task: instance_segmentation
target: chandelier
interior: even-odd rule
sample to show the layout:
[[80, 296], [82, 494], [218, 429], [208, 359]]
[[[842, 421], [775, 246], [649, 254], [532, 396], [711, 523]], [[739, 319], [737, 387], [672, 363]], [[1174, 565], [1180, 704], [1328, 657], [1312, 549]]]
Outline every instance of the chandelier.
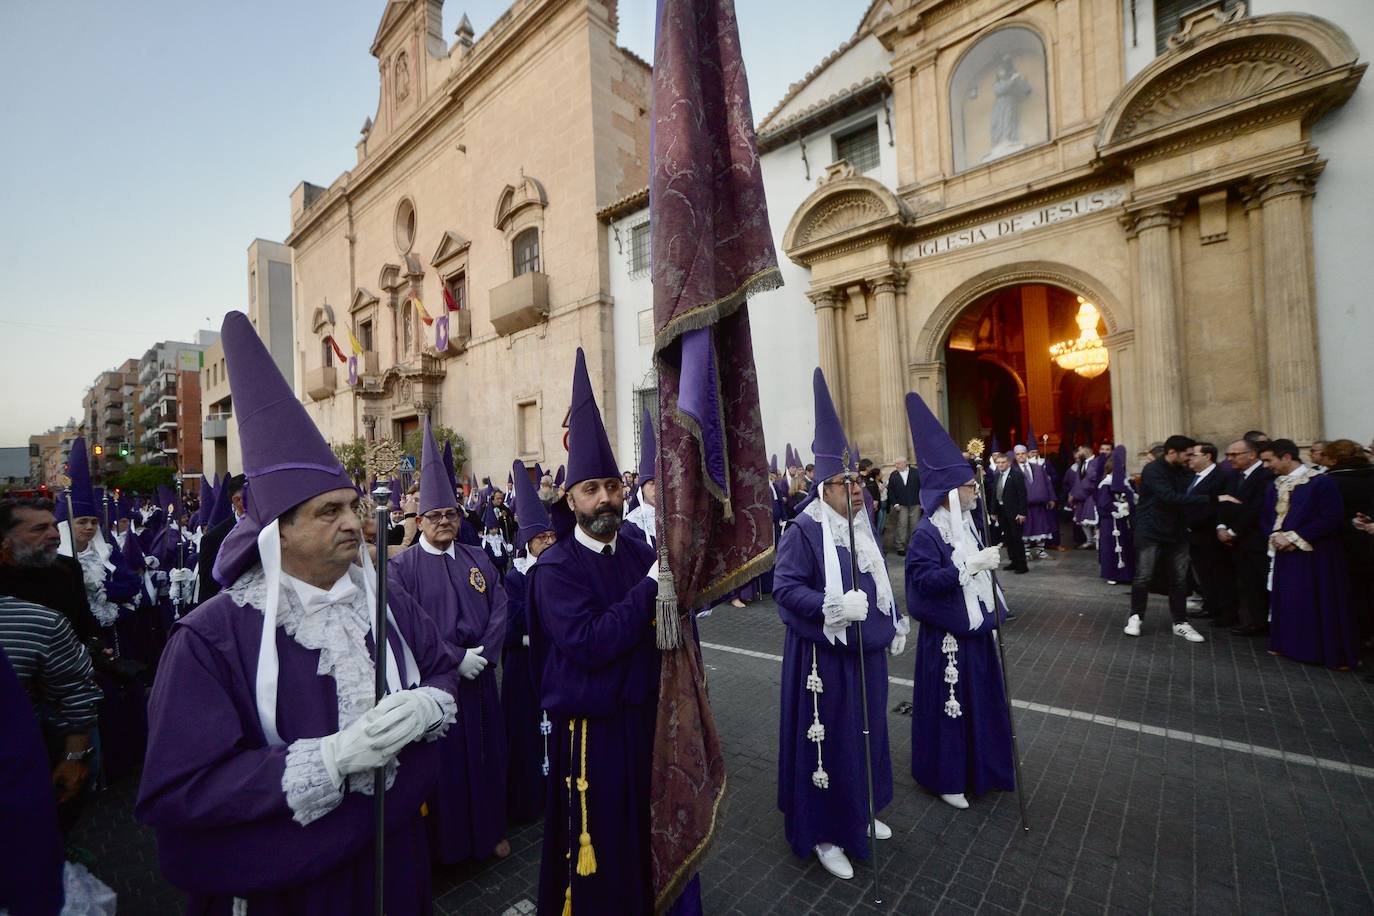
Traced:
[[1057, 343], [1049, 347], [1050, 354], [1061, 368], [1070, 370], [1087, 379], [1095, 378], [1107, 370], [1109, 361], [1108, 353], [1097, 331], [1100, 314], [1096, 306], [1080, 296], [1077, 300], [1080, 304], [1075, 320], [1080, 330], [1078, 338]]

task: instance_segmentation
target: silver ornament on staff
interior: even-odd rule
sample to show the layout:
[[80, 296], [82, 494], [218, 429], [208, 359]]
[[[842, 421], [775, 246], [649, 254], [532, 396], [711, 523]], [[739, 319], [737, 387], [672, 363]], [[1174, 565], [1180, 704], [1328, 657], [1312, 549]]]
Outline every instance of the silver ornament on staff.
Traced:
[[[880, 875], [874, 787], [873, 782], [872, 756], [865, 662], [865, 648], [862, 621], [854, 621], [857, 637], [859, 682], [859, 691], [861, 700], [862, 728], [864, 743], [868, 825], [868, 833], [873, 859], [873, 880], [872, 901], [876, 906], [883, 903], [879, 882]], [[859, 574], [855, 536], [853, 487], [860, 482], [855, 472], [846, 469], [843, 476], [846, 497], [851, 579], [851, 588], [859, 590]], [[846, 452], [844, 464], [848, 465], [848, 456]]]
[[[993, 586], [994, 622], [992, 634], [998, 653], [1010, 730], [1017, 798], [1021, 823], [1023, 831], [1029, 832], [1029, 827], [1015, 722], [1011, 700], [1004, 647], [1000, 634], [1003, 621], [1003, 603], [996, 567], [990, 571]], [[978, 514], [983, 544], [987, 545], [989, 540], [987, 516], [989, 503], [985, 486], [985, 467], [982, 460], [985, 444], [980, 438], [974, 438], [966, 445], [966, 451], [975, 458], [975, 473], [981, 510]]]
[[[371, 494], [375, 502], [376, 546], [376, 586], [374, 703], [380, 703], [387, 691], [386, 672], [388, 645], [387, 576], [390, 480], [400, 466], [402, 453], [397, 443], [384, 439], [372, 445], [367, 462], [370, 475], [378, 482]], [[386, 768], [384, 764], [373, 770], [374, 802], [374, 911], [377, 916], [385, 916], [385, 810]]]

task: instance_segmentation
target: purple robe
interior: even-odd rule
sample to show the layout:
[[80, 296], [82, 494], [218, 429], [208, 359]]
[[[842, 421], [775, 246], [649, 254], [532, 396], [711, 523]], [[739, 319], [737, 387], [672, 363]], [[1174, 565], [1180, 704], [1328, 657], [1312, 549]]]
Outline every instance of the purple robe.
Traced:
[[[459, 678], [456, 683], [457, 721], [438, 742], [442, 773], [428, 805], [427, 825], [435, 860], [445, 864], [488, 857], [506, 834], [506, 738], [494, 663], [474, 679]], [[461, 660], [468, 649], [483, 646], [483, 656], [493, 663], [499, 658], [506, 634], [507, 600], [505, 590], [486, 552], [454, 542], [454, 557], [427, 553], [418, 542], [388, 562], [389, 586], [403, 590], [428, 614], [455, 657]]]
[[[862, 699], [859, 693], [858, 624], [851, 624], [846, 631], [847, 644], [829, 642], [823, 634], [825, 580], [823, 534], [819, 522], [802, 513], [787, 527], [777, 556], [774, 597], [786, 629], [783, 659], [779, 742], [778, 807], [783, 812], [786, 838], [796, 856], [810, 856], [815, 845], [825, 841], [842, 847], [851, 858], [869, 858], [865, 751], [862, 730]], [[864, 660], [870, 728], [875, 811], [882, 811], [893, 799], [893, 782], [887, 726], [888, 671], [887, 650], [896, 633], [892, 619], [876, 610], [876, 587], [871, 573], [860, 572], [858, 586], [868, 595], [870, 612], [863, 626]], [[826, 732], [819, 749], [830, 787], [818, 788], [811, 779], [817, 768], [817, 745], [806, 737], [813, 718], [813, 694], [805, 688], [814, 658], [823, 686], [819, 698], [819, 715]], [[836, 545], [844, 591], [852, 587], [849, 551], [841, 544]]]
[[[645, 575], [654, 562], [654, 551], [638, 540], [618, 536], [612, 555], [594, 553], [570, 535], [549, 547], [530, 570], [527, 612], [536, 695], [554, 724], [549, 743], [551, 769], [545, 814], [537, 912], [546, 916], [561, 914], [567, 889], [571, 887], [572, 916], [652, 913], [654, 900], [650, 867], [650, 785], [660, 668], [653, 627], [657, 584]], [[598, 865], [594, 875], [574, 874], [582, 827], [586, 826]], [[699, 886], [695, 877], [673, 906], [672, 912], [699, 912]], [[587, 782], [585, 824], [582, 817], [582, 796], [564, 780], [583, 775]]]
[[[937, 794], [982, 794], [991, 790], [1013, 791], [1015, 784], [1010, 722], [994, 635], [995, 613], [1005, 615], [1006, 609], [983, 608], [985, 619], [977, 630], [970, 629], [958, 568], [953, 563], [953, 551], [928, 516], [919, 523], [907, 549], [905, 571], [908, 612], [921, 623], [916, 643], [912, 725], [912, 776], [920, 785]], [[952, 691], [962, 710], [958, 717], [951, 717], [944, 712], [951, 686], [944, 681], [947, 658], [941, 648], [946, 635], [953, 635], [958, 645], [954, 660], [959, 675]]]
[[[1129, 583], [1134, 579], [1135, 563], [1135, 549], [1133, 527], [1135, 504], [1135, 493], [1128, 487], [1119, 494], [1109, 486], [1099, 486], [1095, 492], [1099, 523], [1098, 553], [1100, 574], [1103, 579], [1119, 583]], [[1112, 517], [1118, 494], [1123, 497], [1132, 514], [1118, 520]]]
[[529, 632], [526, 612], [528, 583], [526, 574], [513, 567], [505, 574], [504, 585], [507, 601], [507, 624], [501, 663], [501, 700], [506, 731], [508, 771], [507, 811], [511, 820], [519, 822], [532, 821], [541, 815], [545, 806], [545, 788], [547, 780], [543, 770], [545, 740], [539, 729], [542, 718], [539, 703], [534, 691], [530, 662], [530, 651], [523, 641]]
[[[1054, 510], [1049, 507], [1049, 503], [1055, 501], [1055, 490], [1045, 466], [1030, 464], [1031, 476], [1027, 483], [1027, 496], [1028, 510], [1023, 532], [1024, 539], [1048, 539], [1054, 536], [1058, 528]], [[1023, 474], [1024, 470], [1018, 463], [1012, 469]]]
[[1081, 474], [1079, 462], [1071, 465], [1064, 478], [1064, 489], [1074, 503], [1072, 519], [1075, 525], [1097, 525], [1099, 517], [1095, 498], [1098, 481], [1095, 471], [1096, 463], [1092, 460], [1082, 463], [1084, 470]]
[[[303, 648], [280, 627], [275, 632], [279, 667], [276, 726], [287, 747], [269, 747], [261, 729], [254, 692], [263, 621], [261, 609], [236, 605], [228, 593], [220, 593], [178, 622], [169, 639], [150, 700], [151, 733], [135, 813], [139, 821], [156, 828], [162, 875], [188, 894], [186, 914], [229, 916], [235, 897], [243, 897], [253, 916], [329, 916], [373, 913], [373, 797], [349, 790], [335, 809], [304, 827], [295, 821], [282, 787], [288, 747], [294, 740], [330, 735], [338, 730], [338, 702], [333, 678], [317, 674], [321, 651]], [[434, 785], [440, 763], [437, 743], [416, 741], [399, 754], [395, 781], [386, 793], [386, 911], [393, 916], [429, 913], [431, 900], [429, 864], [419, 809]], [[421, 674], [421, 684], [455, 693], [455, 661], [430, 622], [404, 594], [392, 594], [388, 603]], [[392, 631], [388, 649], [399, 660], [402, 646]]]
[[[1283, 656], [1336, 669], [1356, 667], [1359, 663], [1359, 647], [1349, 588], [1347, 562], [1339, 536], [1344, 519], [1342, 498], [1335, 482], [1324, 475], [1311, 475], [1292, 489], [1287, 515], [1279, 529], [1296, 533], [1313, 548], [1309, 551], [1299, 549], [1279, 552], [1273, 557], [1271, 594], [1270, 648]], [[1272, 533], [1275, 529], [1278, 480], [1267, 490], [1260, 518], [1261, 532]]]

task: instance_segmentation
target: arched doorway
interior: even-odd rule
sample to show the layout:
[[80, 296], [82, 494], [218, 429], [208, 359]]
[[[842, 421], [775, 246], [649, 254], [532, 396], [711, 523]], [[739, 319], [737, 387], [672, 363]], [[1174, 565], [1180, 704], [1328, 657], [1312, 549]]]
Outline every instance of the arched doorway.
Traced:
[[[955, 318], [943, 342], [950, 431], [960, 444], [977, 436], [1006, 450], [1016, 443], [1025, 443], [1030, 430], [1053, 453], [1081, 444], [1096, 444], [1114, 439], [1110, 368], [1090, 377], [1059, 366], [1049, 352], [1051, 344], [1078, 338], [1081, 330], [1075, 320], [1085, 299], [1064, 287], [1044, 283], [1020, 283], [993, 289], [970, 302]], [[1096, 330], [1102, 336], [1106, 330], [1100, 318]]]

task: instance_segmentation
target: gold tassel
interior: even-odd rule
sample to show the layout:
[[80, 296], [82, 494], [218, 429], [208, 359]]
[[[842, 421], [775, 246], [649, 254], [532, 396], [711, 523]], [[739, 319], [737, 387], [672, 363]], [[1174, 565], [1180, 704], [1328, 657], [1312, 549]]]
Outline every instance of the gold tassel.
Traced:
[[579, 850], [576, 871], [579, 876], [589, 876], [596, 873], [597, 865], [589, 830], [586, 795], [589, 784], [586, 778], [586, 756], [588, 721], [584, 718], [582, 724], [579, 777], [576, 784], [580, 795], [582, 828], [579, 838]]
[[569, 886], [565, 891], [565, 900], [562, 912], [562, 916], [572, 916], [572, 889], [570, 884]]

